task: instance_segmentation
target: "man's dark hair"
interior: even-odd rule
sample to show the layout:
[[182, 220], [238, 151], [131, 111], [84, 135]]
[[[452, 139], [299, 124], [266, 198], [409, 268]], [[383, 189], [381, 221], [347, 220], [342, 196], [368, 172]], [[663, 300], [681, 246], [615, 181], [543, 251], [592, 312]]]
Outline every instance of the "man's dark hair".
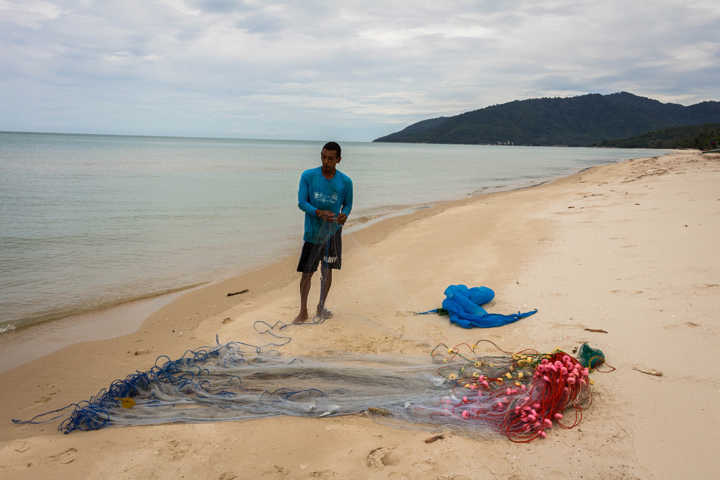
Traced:
[[336, 142], [332, 141], [326, 143], [323, 147], [323, 149], [324, 149], [337, 152], [337, 158], [341, 158], [341, 149], [340, 145]]

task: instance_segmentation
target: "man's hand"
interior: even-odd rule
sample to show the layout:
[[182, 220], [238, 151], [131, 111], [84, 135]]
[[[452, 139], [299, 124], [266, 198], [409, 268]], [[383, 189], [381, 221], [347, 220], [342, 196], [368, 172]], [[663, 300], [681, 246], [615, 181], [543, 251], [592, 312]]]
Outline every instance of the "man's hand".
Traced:
[[347, 215], [340, 213], [337, 218], [337, 223], [341, 224], [339, 225], [344, 225], [347, 219]]
[[322, 219], [323, 220], [329, 222], [335, 222], [336, 218], [335, 214], [331, 211], [323, 210], [318, 210], [320, 209], [316, 210], [316, 215]]

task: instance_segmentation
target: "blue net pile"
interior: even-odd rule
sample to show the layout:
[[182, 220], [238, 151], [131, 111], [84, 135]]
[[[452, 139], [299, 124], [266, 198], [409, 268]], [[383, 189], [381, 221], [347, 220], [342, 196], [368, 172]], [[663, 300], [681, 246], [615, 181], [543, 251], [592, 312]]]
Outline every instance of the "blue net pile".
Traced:
[[436, 313], [449, 316], [451, 323], [467, 329], [474, 328], [488, 328], [506, 325], [528, 317], [537, 313], [537, 308], [527, 312], [520, 312], [508, 315], [492, 313], [488, 313], [482, 306], [487, 304], [493, 300], [495, 296], [494, 291], [488, 287], [482, 286], [469, 288], [465, 285], [451, 285], [444, 290], [445, 298], [442, 303], [442, 308], [434, 309], [417, 313], [421, 315]]

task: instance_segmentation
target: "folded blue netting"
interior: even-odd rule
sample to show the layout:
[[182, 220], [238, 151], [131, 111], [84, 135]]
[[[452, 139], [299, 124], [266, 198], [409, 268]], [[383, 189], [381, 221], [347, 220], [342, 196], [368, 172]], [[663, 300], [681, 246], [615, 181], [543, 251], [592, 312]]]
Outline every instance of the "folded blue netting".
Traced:
[[508, 315], [489, 313], [481, 306], [493, 300], [495, 294], [493, 290], [484, 286], [469, 288], [464, 285], [450, 285], [444, 292], [446, 297], [442, 304], [442, 308], [430, 310], [418, 314], [439, 313], [444, 313], [448, 314], [451, 322], [463, 328], [487, 328], [505, 325], [535, 314], [537, 309], [522, 313], [520, 312]]

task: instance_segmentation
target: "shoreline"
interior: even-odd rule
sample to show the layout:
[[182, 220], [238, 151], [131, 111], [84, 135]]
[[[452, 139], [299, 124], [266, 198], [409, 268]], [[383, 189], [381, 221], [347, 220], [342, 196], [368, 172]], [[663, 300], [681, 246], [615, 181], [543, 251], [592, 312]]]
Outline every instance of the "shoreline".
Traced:
[[143, 322], [153, 313], [188, 292], [203, 285], [174, 290], [171, 292], [127, 302], [102, 309], [84, 312], [57, 319], [31, 325], [7, 332], [0, 336], [0, 374], [29, 362], [43, 357], [69, 346], [82, 342], [110, 339], [134, 333], [141, 327]]
[[[243, 275], [266, 267], [277, 260], [268, 261], [238, 269], [235, 273], [214, 278], [176, 286], [148, 293], [141, 293], [128, 297], [115, 299], [89, 306], [70, 306], [57, 310], [42, 312], [30, 317], [0, 322], [0, 340], [5, 335], [30, 329], [48, 323], [69, 319], [73, 317], [89, 315], [96, 315], [100, 318], [106, 312], [111, 314], [114, 309], [139, 302], [164, 297], [178, 292], [190, 290], [205, 285], [210, 285]], [[367, 213], [361, 211], [358, 216], [349, 220], [345, 229], [348, 234], [368, 227], [385, 219], [411, 214], [418, 210], [429, 208], [439, 203], [456, 202], [470, 197], [535, 187], [563, 177], [543, 177], [534, 181], [488, 187], [484, 187], [467, 194], [463, 197], [446, 200], [430, 201], [404, 205], [395, 204], [370, 208]], [[208, 277], [212, 272], [198, 272], [197, 277]], [[584, 167], [581, 171], [593, 167]], [[282, 258], [289, 255], [282, 254]], [[572, 175], [580, 171], [569, 174]], [[284, 248], [280, 251], [288, 250]]]
[[213, 282], [205, 281], [170, 288], [154, 292], [142, 294], [110, 301], [93, 306], [83, 307], [69, 307], [60, 310], [45, 312], [33, 317], [7, 321], [0, 326], [0, 339], [5, 333], [18, 332], [48, 323], [67, 319], [79, 316], [96, 314], [101, 315], [114, 309], [135, 303], [167, 296], [180, 292], [192, 289]]
[[[0, 373], [7, 371], [71, 345], [81, 342], [108, 339], [138, 332], [146, 321], [163, 307], [179, 299], [183, 295], [198, 289], [210, 288], [218, 284], [242, 284], [245, 276], [252, 282], [255, 277], [265, 278], [265, 271], [272, 271], [275, 276], [275, 265], [285, 266], [295, 261], [296, 254], [289, 254], [271, 262], [250, 268], [237, 274], [208, 281], [181, 286], [157, 293], [145, 294], [126, 300], [117, 301], [95, 308], [81, 309], [66, 315], [49, 314], [47, 318], [42, 318], [20, 326], [10, 323], [2, 325], [7, 329], [0, 332]], [[389, 220], [400, 217], [413, 217], [398, 223], [398, 227], [416, 219], [412, 216], [421, 211], [430, 210], [429, 215], [434, 214], [436, 207], [442, 207], [438, 212], [492, 195], [535, 188], [579, 174], [594, 168], [634, 160], [633, 158], [582, 168], [568, 175], [527, 179], [523, 182], [482, 188], [471, 192], [460, 198], [407, 205], [391, 205], [374, 208], [367, 214], [362, 214], [347, 224], [345, 236], [349, 239], [351, 235]], [[78, 330], [74, 326], [75, 320], [89, 328], [84, 335], [77, 336]], [[134, 325], [134, 329], [112, 327], [120, 321]], [[69, 328], [66, 335], [60, 329], [58, 323]], [[294, 273], [294, 267], [290, 266], [290, 271]], [[23, 347], [14, 344], [19, 341]]]

